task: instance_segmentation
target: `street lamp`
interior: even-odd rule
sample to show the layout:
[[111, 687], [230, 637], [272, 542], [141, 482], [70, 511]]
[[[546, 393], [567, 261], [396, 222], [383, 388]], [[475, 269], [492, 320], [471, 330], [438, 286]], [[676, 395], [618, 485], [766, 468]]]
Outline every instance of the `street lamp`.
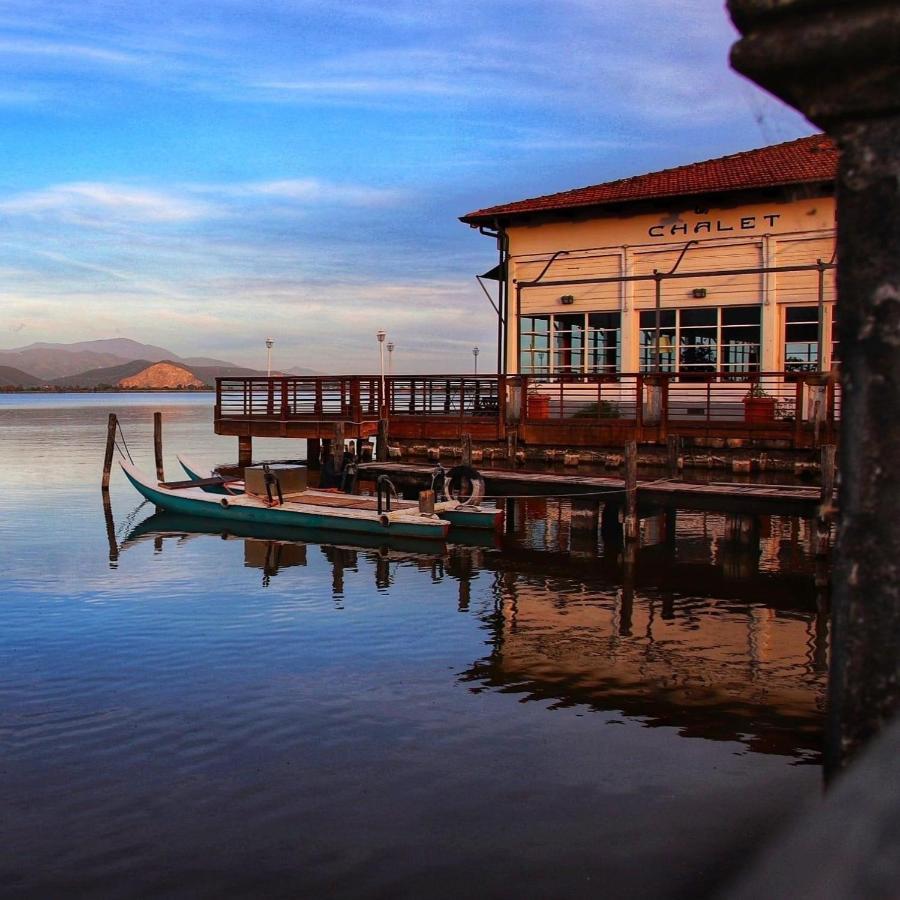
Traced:
[[478, 371], [478, 356], [480, 352], [479, 348], [476, 345], [472, 350], [473, 355], [474, 359], [474, 373], [477, 377]]
[[382, 416], [385, 408], [385, 375], [384, 352], [384, 344], [386, 336], [386, 332], [381, 329], [375, 334], [379, 343], [380, 361], [381, 406]]
[[393, 370], [392, 355], [396, 345], [392, 342], [387, 342], [386, 347], [388, 354], [388, 374], [391, 375], [393, 374]]
[[265, 343], [267, 350], [267, 377], [271, 377], [271, 354], [274, 341], [271, 337], [266, 337]]

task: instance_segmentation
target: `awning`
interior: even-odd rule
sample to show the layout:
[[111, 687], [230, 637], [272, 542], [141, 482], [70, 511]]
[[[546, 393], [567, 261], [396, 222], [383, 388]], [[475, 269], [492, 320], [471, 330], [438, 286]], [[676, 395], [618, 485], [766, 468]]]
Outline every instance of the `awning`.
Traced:
[[498, 281], [502, 281], [506, 280], [506, 263], [500, 263], [481, 275], [480, 278]]

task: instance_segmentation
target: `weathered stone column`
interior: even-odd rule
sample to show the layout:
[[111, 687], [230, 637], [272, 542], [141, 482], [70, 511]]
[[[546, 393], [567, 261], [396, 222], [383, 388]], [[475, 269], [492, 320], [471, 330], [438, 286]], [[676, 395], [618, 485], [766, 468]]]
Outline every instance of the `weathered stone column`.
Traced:
[[832, 656], [826, 766], [830, 774], [842, 767], [900, 708], [900, 370], [900, 5], [890, 0], [728, 0], [730, 13], [743, 38], [732, 48], [733, 67], [800, 110], [833, 137], [842, 152], [837, 185], [838, 226], [838, 322], [842, 357], [843, 419], [841, 427], [840, 529], [834, 575]]

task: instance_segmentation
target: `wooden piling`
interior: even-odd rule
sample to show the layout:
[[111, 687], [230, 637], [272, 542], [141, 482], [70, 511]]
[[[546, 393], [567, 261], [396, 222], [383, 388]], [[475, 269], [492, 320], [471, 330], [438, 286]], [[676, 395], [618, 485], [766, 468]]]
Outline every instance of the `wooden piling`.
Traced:
[[115, 413], [110, 413], [108, 417], [108, 427], [101, 486], [103, 491], [108, 491], [112, 464], [114, 452], [117, 427], [117, 418]]
[[820, 457], [821, 478], [820, 501], [816, 525], [816, 553], [820, 555], [826, 555], [829, 548], [831, 527], [834, 508], [833, 499], [836, 470], [835, 464], [836, 456], [836, 446], [832, 444], [822, 445]]
[[320, 451], [321, 453], [320, 440], [317, 438], [310, 438], [306, 440], [306, 460], [307, 468], [313, 470], [318, 470], [320, 467]]
[[[118, 559], [119, 553], [111, 504], [110, 497], [108, 489], [104, 488], [102, 492], [102, 500], [108, 546], [108, 556], [111, 569], [115, 568]], [[114, 414], [110, 417], [114, 418]]]
[[243, 468], [252, 465], [252, 437], [248, 435], [243, 435], [238, 437], [238, 465]]
[[637, 542], [639, 538], [639, 522], [637, 510], [637, 442], [630, 441], [625, 444], [625, 506], [624, 535], [626, 543]]
[[679, 473], [679, 463], [681, 438], [677, 435], [667, 435], [667, 447], [668, 469], [670, 477], [677, 477]]
[[332, 445], [333, 461], [335, 472], [339, 472], [343, 471], [343, 463], [345, 442], [344, 435], [345, 422], [335, 422], [334, 427]]
[[155, 412], [153, 419], [154, 443], [154, 453], [157, 481], [162, 482], [165, 480], [164, 475], [163, 460], [162, 437], [162, 416], [161, 412]]
[[380, 418], [378, 422], [377, 431], [376, 461], [381, 462], [387, 461], [388, 457], [388, 441], [389, 437], [388, 428], [388, 421], [384, 418]]
[[462, 433], [462, 442], [461, 461], [463, 465], [471, 466], [472, 462], [472, 438], [470, 433]]

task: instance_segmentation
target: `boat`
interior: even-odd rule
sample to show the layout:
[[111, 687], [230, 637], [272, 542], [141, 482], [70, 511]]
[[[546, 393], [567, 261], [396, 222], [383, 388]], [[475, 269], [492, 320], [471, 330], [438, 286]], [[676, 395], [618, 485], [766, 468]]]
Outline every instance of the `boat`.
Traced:
[[304, 492], [276, 502], [248, 493], [218, 495], [209, 493], [201, 486], [160, 482], [143, 473], [132, 463], [121, 460], [120, 465], [129, 481], [141, 495], [161, 509], [172, 512], [220, 520], [271, 525], [278, 525], [444, 541], [450, 529], [450, 522], [436, 515], [421, 514], [416, 504], [379, 512], [375, 498], [332, 494], [324, 492]]
[[[453, 500], [435, 502], [434, 509], [441, 519], [448, 521], [455, 528], [497, 531], [501, 529], [504, 521], [504, 512], [502, 508], [484, 509], [479, 506]], [[207, 470], [182, 456], [177, 454], [178, 461], [190, 480], [201, 486], [203, 490], [219, 495], [240, 494], [245, 488], [242, 480], [217, 477], [213, 471]], [[397, 510], [418, 510], [418, 504], [414, 501], [395, 499], [392, 506]], [[303, 496], [316, 497], [335, 497], [333, 492], [306, 489]], [[372, 498], [364, 495], [348, 494], [340, 494], [337, 496], [358, 498], [362, 501], [372, 502]]]

